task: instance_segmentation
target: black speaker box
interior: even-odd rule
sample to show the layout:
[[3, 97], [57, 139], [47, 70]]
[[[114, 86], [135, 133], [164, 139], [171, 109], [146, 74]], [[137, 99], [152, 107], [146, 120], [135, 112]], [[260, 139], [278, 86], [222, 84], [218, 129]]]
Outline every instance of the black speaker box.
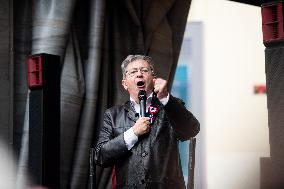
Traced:
[[[284, 188], [284, 129], [284, 79], [284, 46], [275, 46], [271, 47], [265, 49], [265, 70], [266, 74], [267, 96], [268, 120], [269, 130], [270, 152], [270, 159], [263, 161], [261, 165], [262, 169], [262, 179], [261, 188], [280, 189]], [[269, 175], [266, 174], [269, 173]]]
[[60, 57], [55, 55], [45, 54], [38, 54], [29, 56], [28, 61], [29, 89], [30, 87], [29, 98], [29, 169], [32, 179], [33, 185], [38, 185], [50, 188], [55, 189], [60, 187]]

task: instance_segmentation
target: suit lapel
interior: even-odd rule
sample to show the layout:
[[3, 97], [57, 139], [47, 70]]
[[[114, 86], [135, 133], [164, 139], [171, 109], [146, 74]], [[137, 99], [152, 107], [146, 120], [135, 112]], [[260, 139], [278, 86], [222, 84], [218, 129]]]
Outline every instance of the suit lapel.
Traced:
[[133, 109], [130, 104], [130, 101], [127, 101], [124, 106], [125, 112], [126, 110], [127, 117], [135, 122], [137, 121], [139, 117], [136, 116], [136, 113]]

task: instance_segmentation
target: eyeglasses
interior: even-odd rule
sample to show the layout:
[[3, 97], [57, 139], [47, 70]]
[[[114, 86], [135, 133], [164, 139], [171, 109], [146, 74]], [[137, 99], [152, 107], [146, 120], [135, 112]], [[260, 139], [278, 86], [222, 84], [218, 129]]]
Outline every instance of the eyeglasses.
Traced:
[[127, 76], [131, 77], [135, 76], [138, 72], [139, 71], [143, 74], [147, 75], [150, 74], [151, 70], [152, 72], [151, 68], [146, 67], [143, 67], [139, 68], [134, 68], [130, 70], [125, 72]]

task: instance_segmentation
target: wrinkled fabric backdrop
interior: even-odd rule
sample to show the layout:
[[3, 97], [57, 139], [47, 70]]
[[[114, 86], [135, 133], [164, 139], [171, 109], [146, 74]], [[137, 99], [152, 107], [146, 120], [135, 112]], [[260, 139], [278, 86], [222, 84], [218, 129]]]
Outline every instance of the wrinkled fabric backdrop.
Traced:
[[[47, 53], [61, 56], [61, 146], [61, 162], [60, 172], [62, 189], [72, 188], [77, 189], [88, 188], [89, 180], [89, 150], [95, 142], [105, 108], [122, 103], [129, 98], [121, 86], [122, 77], [120, 67], [122, 60], [129, 54], [144, 54], [152, 56], [155, 61], [157, 75], [168, 80], [171, 87], [178, 59], [191, 0], [87, 0], [83, 1], [77, 0], [13, 0], [13, 6], [14, 18], [13, 22], [14, 28], [14, 108], [13, 142], [18, 162], [19, 178], [27, 169], [28, 141], [28, 91], [26, 75], [27, 70], [25, 62], [28, 54]], [[96, 186], [100, 189], [111, 188], [111, 169], [96, 168]]]

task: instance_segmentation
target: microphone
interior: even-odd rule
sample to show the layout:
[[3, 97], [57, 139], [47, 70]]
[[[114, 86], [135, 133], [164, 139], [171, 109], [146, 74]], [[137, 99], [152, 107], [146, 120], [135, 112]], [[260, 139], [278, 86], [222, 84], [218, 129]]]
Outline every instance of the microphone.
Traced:
[[146, 117], [146, 99], [147, 99], [146, 95], [146, 91], [144, 90], [140, 90], [138, 94], [138, 98], [140, 103], [140, 113], [141, 117]]

